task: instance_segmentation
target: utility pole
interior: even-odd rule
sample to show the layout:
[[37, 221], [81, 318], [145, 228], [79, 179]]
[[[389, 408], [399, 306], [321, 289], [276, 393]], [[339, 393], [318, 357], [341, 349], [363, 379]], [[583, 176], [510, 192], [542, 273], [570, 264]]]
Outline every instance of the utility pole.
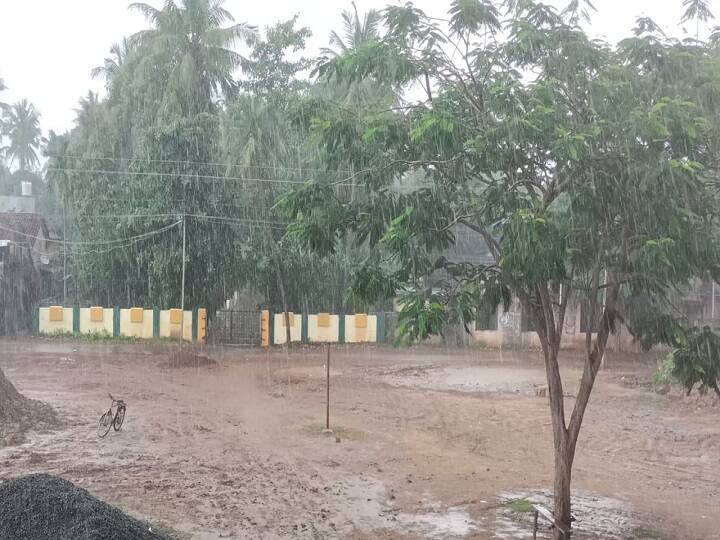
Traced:
[[66, 226], [65, 207], [63, 203], [63, 273], [62, 277], [63, 287], [63, 306], [66, 306], [67, 288], [67, 259]]
[[182, 223], [182, 273], [181, 296], [181, 310], [185, 311], [184, 310], [185, 283], [186, 257], [186, 214], [183, 214]]

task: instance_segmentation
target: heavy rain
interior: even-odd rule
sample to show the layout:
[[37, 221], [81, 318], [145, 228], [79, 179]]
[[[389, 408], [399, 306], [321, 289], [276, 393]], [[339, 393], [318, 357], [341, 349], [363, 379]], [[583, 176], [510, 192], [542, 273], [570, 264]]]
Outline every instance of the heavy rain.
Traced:
[[325, 2], [210, 0], [3, 1], [0, 13], [0, 539], [531, 539], [720, 539], [720, 25], [720, 0], [448, 0]]

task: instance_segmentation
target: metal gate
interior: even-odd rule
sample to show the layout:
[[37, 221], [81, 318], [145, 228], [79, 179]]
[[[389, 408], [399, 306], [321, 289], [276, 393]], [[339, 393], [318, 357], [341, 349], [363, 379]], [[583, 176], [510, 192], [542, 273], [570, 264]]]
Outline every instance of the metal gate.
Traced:
[[261, 311], [218, 310], [214, 318], [210, 323], [210, 335], [211, 339], [214, 343], [221, 344], [255, 346], [259, 346], [261, 342]]

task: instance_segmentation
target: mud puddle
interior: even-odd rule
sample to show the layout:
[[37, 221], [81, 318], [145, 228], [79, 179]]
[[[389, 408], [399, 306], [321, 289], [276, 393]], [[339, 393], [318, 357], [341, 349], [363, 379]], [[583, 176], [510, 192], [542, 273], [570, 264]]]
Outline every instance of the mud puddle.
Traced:
[[384, 376], [385, 381], [394, 386], [409, 387], [440, 391], [456, 391], [474, 393], [496, 393], [530, 395], [535, 395], [536, 389], [544, 385], [546, 380], [544, 371], [525, 367], [483, 366], [466, 366], [464, 367], [420, 367], [389, 373]]
[[[644, 526], [646, 520], [627, 503], [613, 498], [599, 496], [583, 491], [574, 491], [572, 501], [572, 512], [576, 519], [573, 525], [573, 538], [601, 538], [611, 540], [617, 540], [631, 538], [644, 538], [642, 531], [652, 529]], [[498, 498], [500, 503], [496, 512], [493, 538], [527, 538], [533, 527], [533, 514], [529, 504], [540, 504], [551, 510], [553, 503], [552, 493], [544, 490], [520, 490], [501, 493]], [[551, 538], [549, 524], [540, 519], [541, 526], [538, 538]], [[512, 505], [513, 501], [520, 504]]]

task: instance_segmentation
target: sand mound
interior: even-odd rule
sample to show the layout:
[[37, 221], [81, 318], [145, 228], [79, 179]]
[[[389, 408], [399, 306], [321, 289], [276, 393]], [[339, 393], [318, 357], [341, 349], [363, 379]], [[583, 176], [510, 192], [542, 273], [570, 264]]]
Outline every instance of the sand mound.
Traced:
[[175, 368], [204, 367], [212, 367], [217, 366], [217, 362], [214, 360], [205, 356], [199, 355], [189, 350], [181, 349], [171, 354], [166, 362], [161, 363], [161, 367], [175, 369]]
[[5, 376], [0, 369], [0, 447], [22, 442], [26, 431], [33, 429], [49, 428], [58, 424], [58, 419], [54, 410], [48, 405], [39, 401], [30, 399], [20, 394], [11, 382]]
[[12, 538], [18, 540], [33, 540], [42, 538], [64, 540], [92, 540], [101, 539], [130, 540], [157, 539], [162, 537], [149, 531], [149, 527], [119, 510], [92, 496], [85, 490], [64, 479], [45, 474], [36, 474], [13, 479], [0, 484], [0, 538]]

